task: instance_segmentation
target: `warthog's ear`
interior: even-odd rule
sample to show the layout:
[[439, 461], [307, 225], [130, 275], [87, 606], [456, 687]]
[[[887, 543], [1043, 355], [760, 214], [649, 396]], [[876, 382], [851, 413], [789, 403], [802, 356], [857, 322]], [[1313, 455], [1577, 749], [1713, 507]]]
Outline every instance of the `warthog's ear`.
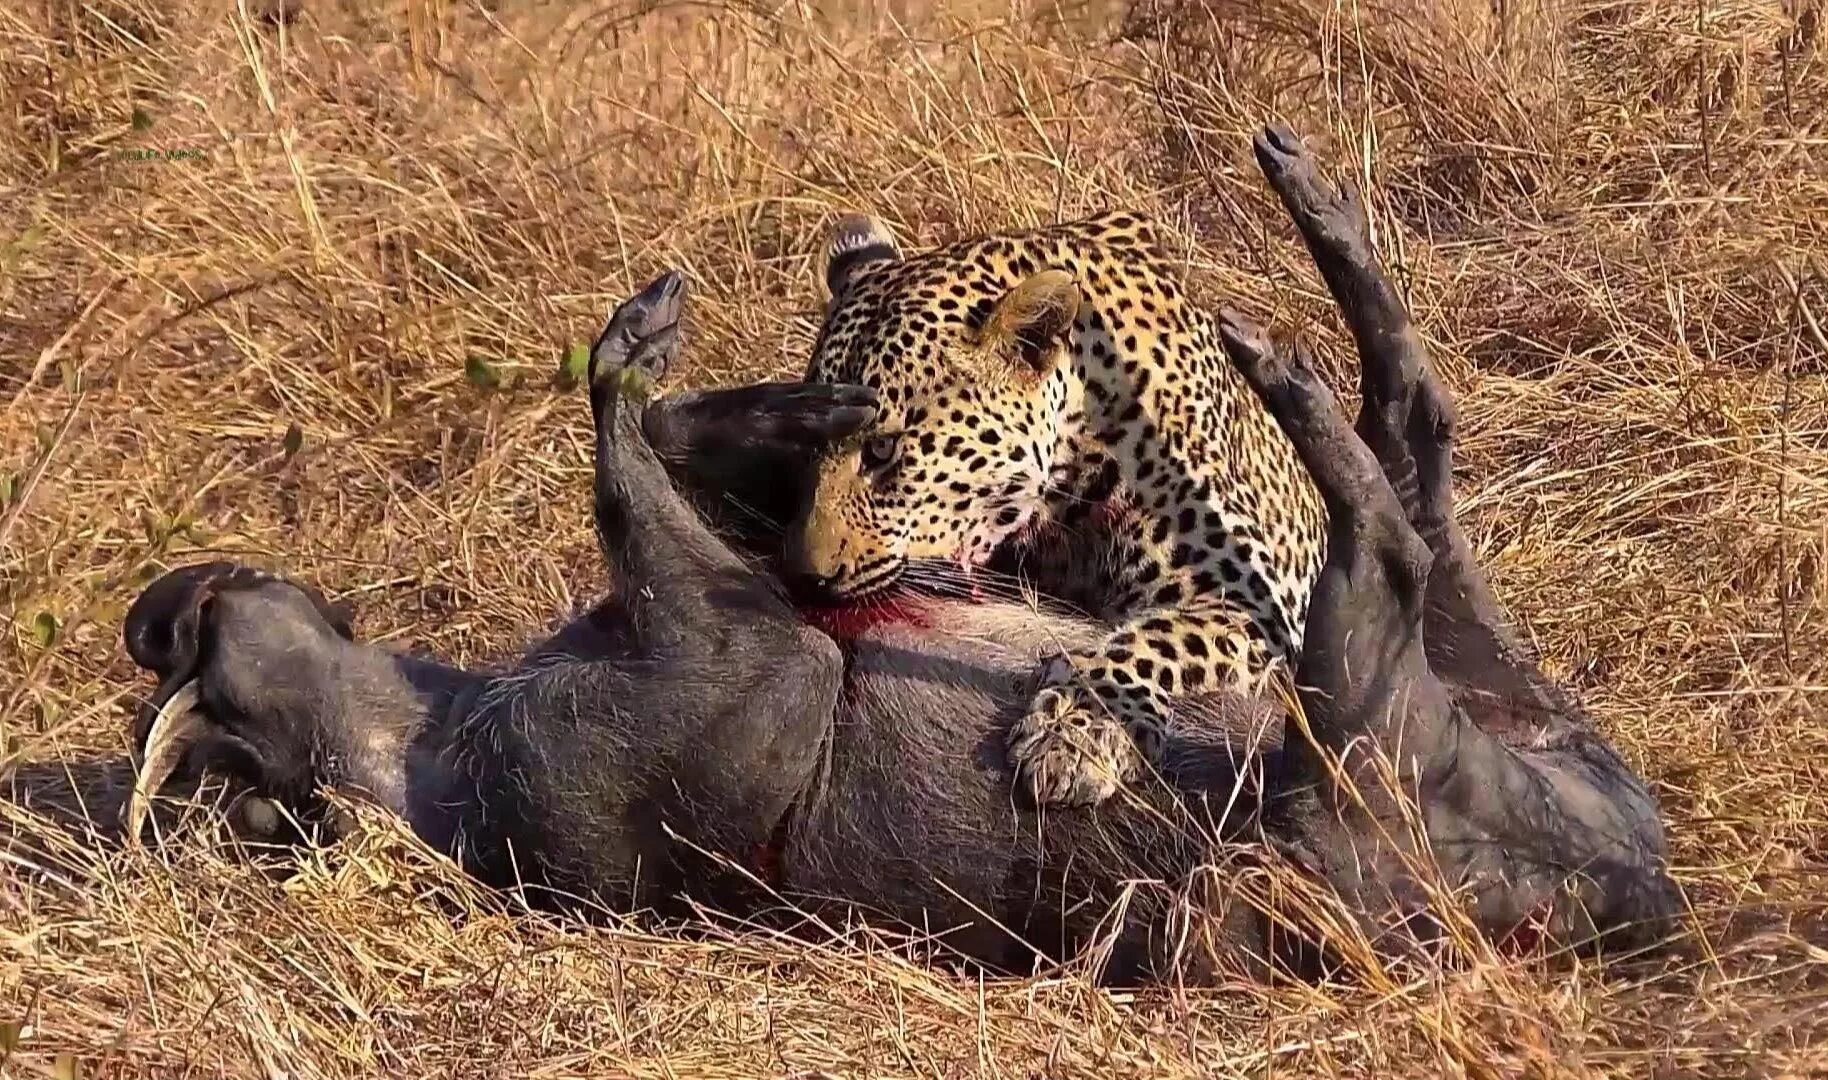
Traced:
[[331, 603], [314, 587], [225, 561], [189, 565], [169, 572], [152, 582], [128, 609], [123, 627], [124, 644], [135, 663], [166, 680], [193, 675], [198, 658], [202, 621], [210, 600], [223, 591], [283, 580], [306, 595], [332, 629], [347, 640], [353, 640], [353, 628], [347, 607]]
[[851, 214], [840, 219], [832, 229], [827, 249], [825, 279], [830, 296], [837, 297], [848, 288], [859, 268], [871, 262], [900, 260], [901, 253], [890, 229], [879, 219], [869, 215]]
[[1001, 297], [986, 319], [979, 336], [981, 346], [1016, 365], [1018, 372], [1034, 379], [1050, 374], [1060, 355], [1068, 333], [1078, 315], [1082, 297], [1074, 276], [1063, 270], [1051, 269], [1033, 274]]
[[[133, 743], [140, 770], [127, 809], [128, 839], [137, 839], [152, 796], [158, 792], [196, 744], [207, 739], [224, 755], [243, 748], [236, 739], [216, 730], [201, 713], [197, 677], [209, 638], [210, 605], [225, 591], [255, 587], [284, 580], [262, 571], [221, 561], [179, 568], [154, 581], [130, 607], [123, 625], [124, 644], [136, 663], [159, 676], [161, 685], [141, 708], [134, 724]], [[285, 581], [307, 597], [327, 624], [340, 636], [351, 641], [354, 633], [346, 610], [306, 584]]]

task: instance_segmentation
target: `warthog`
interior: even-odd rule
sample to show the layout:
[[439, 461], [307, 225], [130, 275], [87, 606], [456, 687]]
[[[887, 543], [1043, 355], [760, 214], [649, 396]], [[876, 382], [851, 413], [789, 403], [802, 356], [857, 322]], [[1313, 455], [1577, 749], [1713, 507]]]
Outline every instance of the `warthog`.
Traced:
[[[1452, 512], [1453, 407], [1398, 296], [1374, 257], [1359, 196], [1330, 188], [1295, 135], [1275, 126], [1256, 136], [1256, 159], [1298, 226], [1358, 345], [1364, 404], [1350, 428], [1302, 349], [1283, 350], [1239, 316], [1223, 320], [1227, 352], [1288, 433], [1327, 500], [1330, 550], [1308, 620], [1293, 696], [1210, 695], [1186, 706], [1162, 770], [1096, 810], [1040, 810], [1016, 796], [1002, 747], [1041, 653], [1096, 639], [1102, 628], [1085, 618], [1010, 600], [901, 595], [862, 608], [809, 613], [787, 599], [770, 558], [820, 456], [853, 447], [875, 415], [867, 388], [784, 383], [678, 394], [635, 405], [675, 352], [684, 281], [670, 273], [618, 308], [593, 350], [588, 387], [595, 427], [594, 521], [613, 580], [609, 597], [502, 673], [471, 672], [359, 643], [340, 614], [307, 586], [224, 562], [182, 568], [151, 584], [127, 615], [125, 637], [133, 658], [162, 681], [135, 724], [142, 772], [129, 815], [137, 838], [151, 793], [207, 769], [232, 777], [297, 823], [324, 819], [324, 786], [358, 792], [400, 814], [417, 834], [480, 880], [554, 908], [683, 911], [687, 902], [752, 918], [848, 905], [1000, 970], [1107, 944], [1107, 978], [1158, 976], [1187, 940], [1186, 904], [1136, 901], [1137, 881], [1183, 887], [1222, 853], [1279, 851], [1345, 900], [1377, 942], [1413, 947], [1443, 933], [1429, 881], [1466, 889], [1471, 923], [1497, 939], [1526, 932], [1573, 944], [1653, 933], [1675, 910], [1657, 805], [1579, 707], [1544, 675], [1507, 627]], [[1313, 961], [1312, 947], [1265, 947], [1280, 915], [1260, 904], [1208, 922], [1204, 940], [1254, 955]]]

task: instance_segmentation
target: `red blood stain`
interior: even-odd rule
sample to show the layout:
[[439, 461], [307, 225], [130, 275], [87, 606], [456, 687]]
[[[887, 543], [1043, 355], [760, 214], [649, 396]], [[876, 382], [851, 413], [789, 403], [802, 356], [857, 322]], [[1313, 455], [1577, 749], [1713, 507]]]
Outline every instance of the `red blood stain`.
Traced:
[[866, 600], [858, 603], [832, 606], [801, 606], [801, 616], [811, 625], [836, 639], [848, 639], [860, 636], [876, 628], [891, 625], [905, 625], [923, 628], [931, 628], [929, 604], [910, 596], [899, 595]]
[[782, 817], [767, 839], [758, 844], [752, 854], [752, 867], [758, 879], [769, 889], [777, 889], [784, 879], [782, 866], [789, 833], [792, 811], [791, 806], [788, 813]]
[[1513, 959], [1533, 954], [1544, 944], [1553, 916], [1553, 903], [1545, 899], [1537, 904], [1519, 924], [1513, 927], [1496, 943], [1499, 954]]

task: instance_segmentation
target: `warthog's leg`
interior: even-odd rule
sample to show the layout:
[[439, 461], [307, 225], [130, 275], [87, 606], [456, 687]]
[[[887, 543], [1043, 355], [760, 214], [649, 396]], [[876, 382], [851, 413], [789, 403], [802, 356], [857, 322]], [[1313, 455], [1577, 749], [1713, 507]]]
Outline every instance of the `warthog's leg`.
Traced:
[[[1257, 138], [1258, 162], [1292, 214], [1358, 342], [1365, 399], [1355, 434], [1300, 348], [1285, 359], [1257, 329], [1227, 314], [1221, 334], [1233, 359], [1287, 431], [1328, 502], [1330, 550], [1310, 610], [1296, 683], [1311, 742], [1292, 721], [1285, 745], [1294, 828], [1310, 855], [1336, 884], [1375, 913], [1380, 899], [1413, 930], [1424, 906], [1428, 860], [1450, 886], [1470, 886], [1477, 924], [1491, 935], [1541, 931], [1572, 944], [1604, 932], [1654, 930], [1673, 909], [1674, 893], [1660, 866], [1665, 844], [1654, 801], [1582, 714], [1515, 645], [1454, 518], [1450, 483], [1453, 405], [1430, 368], [1419, 336], [1371, 251], [1361, 203], [1326, 187], [1300, 142], [1285, 129], [1270, 129]], [[1418, 805], [1428, 850], [1421, 860], [1388, 778]], [[1393, 778], [1373, 763], [1376, 750], [1394, 770]]]
[[649, 438], [650, 430], [684, 463], [696, 484], [709, 490], [728, 483], [750, 491], [766, 481], [792, 492], [792, 474], [770, 476], [756, 465], [757, 456], [779, 458], [784, 465], [860, 427], [874, 417], [874, 397], [867, 389], [841, 386], [806, 388], [770, 384], [684, 395], [647, 404], [652, 388], [674, 355], [685, 284], [676, 272], [662, 276], [616, 310], [594, 349], [590, 364], [590, 398], [595, 434], [594, 506], [596, 530], [614, 580], [617, 603], [630, 614], [642, 650], [718, 648], [739, 615], [746, 639], [787, 638], [797, 647], [807, 638], [802, 619], [782, 595], [774, 577], [755, 573], [677, 493]]
[[1428, 591], [1429, 660], [1437, 673], [1450, 681], [1469, 678], [1487, 692], [1508, 694], [1510, 708], [1534, 713], [1552, 724], [1579, 712], [1574, 702], [1538, 671], [1509, 627], [1454, 515], [1451, 469], [1457, 415], [1451, 398], [1433, 370], [1410, 315], [1372, 249], [1368, 219], [1359, 193], [1350, 184], [1337, 192], [1318, 173], [1315, 161], [1292, 131], [1277, 125], [1256, 136], [1255, 151], [1261, 168], [1287, 208], [1339, 308], [1362, 356], [1357, 434], [1371, 448], [1402, 503], [1406, 516], [1434, 553]]
[[589, 390], [595, 429], [594, 513], [613, 593], [583, 624], [601, 631], [601, 641], [576, 624], [542, 650], [524, 672], [505, 679], [478, 710], [494, 748], [477, 762], [507, 762], [499, 784], [518, 801], [498, 807], [488, 827], [528, 852], [602, 852], [574, 868], [545, 866], [554, 885], [619, 875], [612, 867], [639, 867], [641, 890], [607, 899], [617, 903], [660, 901], [680, 887], [693, 886], [699, 899], [716, 905], [721, 877], [692, 855], [696, 846], [742, 865], [768, 847], [796, 798], [808, 785], [831, 723], [843, 666], [830, 640], [805, 627], [769, 577], [756, 573], [680, 498], [642, 431], [638, 404], [671, 357], [685, 283], [670, 273], [618, 308], [592, 353]]
[[799, 511], [814, 458], [828, 443], [861, 428], [873, 417], [877, 395], [867, 387], [839, 384], [783, 382], [683, 391], [650, 402], [642, 413], [642, 431], [674, 481], [727, 540], [757, 554], [777, 555], [783, 529]]

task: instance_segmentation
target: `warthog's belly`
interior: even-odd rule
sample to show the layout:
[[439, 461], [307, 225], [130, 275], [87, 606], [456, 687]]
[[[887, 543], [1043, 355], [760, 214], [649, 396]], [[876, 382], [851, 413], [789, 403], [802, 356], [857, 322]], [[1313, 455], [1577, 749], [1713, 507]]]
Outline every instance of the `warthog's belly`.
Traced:
[[1213, 834], [1247, 828], [1256, 804], [1255, 766], [1280, 742], [1281, 714], [1266, 703], [1236, 695], [1211, 695], [1185, 703], [1161, 786], [1090, 809], [1049, 809], [1044, 818], [1015, 793], [1005, 755], [1004, 733], [1028, 703], [1041, 657], [1094, 643], [1105, 631], [1097, 623], [1005, 603], [903, 598], [858, 609], [808, 613], [808, 621], [835, 637], [846, 657], [846, 678], [820, 774], [785, 829], [776, 869], [780, 890], [797, 898], [876, 897], [895, 905], [883, 915], [945, 935], [950, 946], [984, 958], [1016, 946], [996, 924], [1054, 940], [1064, 949], [1091, 930], [1128, 879], [1174, 880], [1202, 861]]

